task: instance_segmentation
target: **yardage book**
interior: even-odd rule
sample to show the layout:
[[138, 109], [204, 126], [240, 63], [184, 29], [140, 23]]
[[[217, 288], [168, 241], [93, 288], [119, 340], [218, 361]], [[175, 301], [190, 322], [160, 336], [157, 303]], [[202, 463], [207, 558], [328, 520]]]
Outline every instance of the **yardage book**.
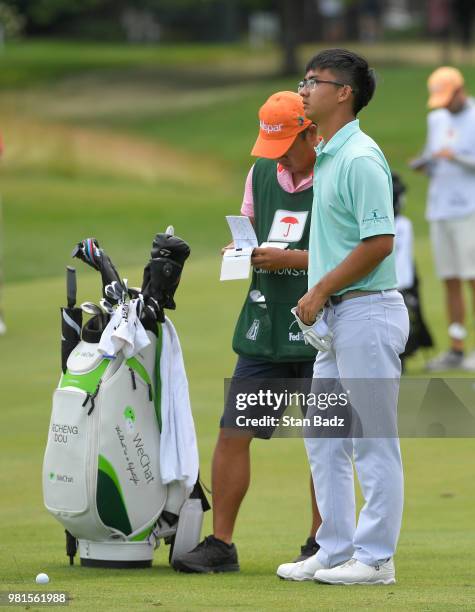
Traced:
[[[229, 280], [248, 279], [251, 266], [251, 258], [253, 250], [258, 246], [257, 236], [250, 220], [248, 216], [243, 216], [227, 215], [226, 219], [230, 228], [235, 248], [226, 250], [223, 255], [221, 268], [220, 281]], [[284, 249], [288, 246], [288, 243], [280, 242], [266, 242], [261, 245], [262, 248], [269, 247]]]

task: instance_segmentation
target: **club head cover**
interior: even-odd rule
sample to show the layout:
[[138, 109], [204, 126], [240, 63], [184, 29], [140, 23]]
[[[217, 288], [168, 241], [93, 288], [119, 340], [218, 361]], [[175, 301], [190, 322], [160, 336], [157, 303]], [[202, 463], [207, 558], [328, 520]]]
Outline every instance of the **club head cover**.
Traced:
[[163, 308], [171, 309], [172, 310], [176, 309], [176, 305], [173, 297], [180, 281], [183, 266], [171, 260], [162, 258], [158, 258], [150, 260], [151, 286], [151, 294]]
[[103, 297], [106, 298], [105, 289], [106, 286], [114, 282], [115, 282], [121, 287], [122, 293], [126, 292], [126, 288], [125, 288], [121, 279], [114, 265], [107, 254], [101, 249], [101, 257], [100, 270], [102, 279], [103, 293]]
[[[107, 296], [105, 292], [105, 287], [115, 281], [122, 287], [122, 281], [114, 265], [107, 254], [99, 245], [98, 241], [94, 238], [86, 238], [77, 244], [73, 250], [71, 256], [81, 259], [85, 263], [97, 271], [101, 273], [103, 289], [103, 298], [111, 300], [111, 295]], [[112, 299], [114, 305], [119, 300]]]
[[183, 267], [186, 260], [190, 254], [190, 247], [185, 241], [178, 237], [171, 234], [164, 233], [160, 233], [155, 236], [152, 244], [151, 259], [164, 258], [171, 259]]
[[88, 238], [79, 242], [74, 248], [71, 254], [71, 256], [79, 259], [97, 271], [101, 271], [101, 250], [98, 241], [94, 238]]
[[174, 310], [176, 306], [174, 299], [174, 295], [179, 284], [183, 267], [186, 260], [190, 254], [190, 248], [188, 244], [178, 237], [165, 233], [156, 235], [153, 241], [151, 253], [151, 259], [145, 267], [142, 288], [142, 293], [146, 299], [153, 298], [161, 309], [166, 308]]

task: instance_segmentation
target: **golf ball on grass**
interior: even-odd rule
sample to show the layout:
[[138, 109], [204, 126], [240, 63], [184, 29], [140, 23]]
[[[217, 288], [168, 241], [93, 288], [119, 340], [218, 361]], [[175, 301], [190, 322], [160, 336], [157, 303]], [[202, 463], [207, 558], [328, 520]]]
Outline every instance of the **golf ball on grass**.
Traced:
[[36, 583], [39, 584], [48, 584], [50, 579], [49, 580], [49, 576], [45, 573], [39, 573], [36, 577]]

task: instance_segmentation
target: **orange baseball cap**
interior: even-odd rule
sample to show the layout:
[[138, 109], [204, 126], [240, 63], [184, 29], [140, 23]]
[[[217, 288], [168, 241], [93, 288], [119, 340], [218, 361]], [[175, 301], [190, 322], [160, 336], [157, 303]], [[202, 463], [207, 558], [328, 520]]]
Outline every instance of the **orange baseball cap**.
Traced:
[[260, 129], [258, 137], [252, 150], [251, 155], [265, 158], [276, 159], [283, 156], [293, 143], [297, 135], [308, 127], [313, 122], [305, 117], [302, 98], [299, 94], [289, 91], [282, 91], [272, 95], [259, 110]]
[[427, 82], [429, 93], [429, 99], [427, 104], [428, 108], [433, 109], [446, 107], [450, 102], [455, 92], [464, 85], [464, 77], [458, 69], [445, 66], [437, 69], [431, 74]]

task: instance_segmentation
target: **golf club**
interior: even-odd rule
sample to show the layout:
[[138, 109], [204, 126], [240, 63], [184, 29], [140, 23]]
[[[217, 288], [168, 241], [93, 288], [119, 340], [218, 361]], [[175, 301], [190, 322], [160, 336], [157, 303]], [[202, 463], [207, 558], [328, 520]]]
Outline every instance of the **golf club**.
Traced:
[[83, 302], [80, 307], [83, 313], [91, 315], [94, 316], [99, 314], [103, 314], [103, 311], [101, 307], [91, 302]]
[[107, 285], [104, 290], [106, 297], [118, 303], [121, 299], [123, 294], [123, 289], [121, 285], [117, 281], [113, 281], [113, 282]]
[[100, 301], [100, 306], [103, 312], [110, 315], [113, 315], [115, 311], [111, 303], [109, 302], [104, 298], [103, 297]]
[[76, 302], [77, 289], [76, 272], [75, 268], [71, 267], [72, 266], [67, 266], [67, 302], [68, 308], [72, 308], [75, 306]]

